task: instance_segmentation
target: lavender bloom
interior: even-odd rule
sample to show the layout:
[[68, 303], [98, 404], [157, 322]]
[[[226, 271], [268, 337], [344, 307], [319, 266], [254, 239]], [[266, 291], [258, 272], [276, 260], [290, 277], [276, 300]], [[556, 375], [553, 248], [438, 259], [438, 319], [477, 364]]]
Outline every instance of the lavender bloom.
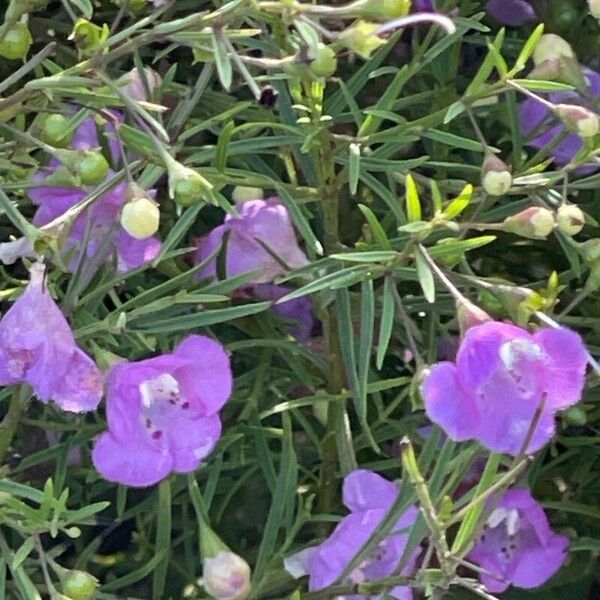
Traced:
[[31, 269], [30, 281], [25, 291], [6, 313], [0, 322], [0, 385], [10, 385], [24, 382], [30, 385], [39, 399], [46, 403], [51, 400], [55, 401], [64, 411], [78, 412], [94, 410], [100, 402], [104, 379], [92, 359], [77, 346], [72, 332], [64, 316], [44, 287], [44, 265], [35, 263]]
[[435, 8], [432, 0], [413, 0], [411, 5], [412, 9], [412, 12], [434, 12]]
[[[311, 300], [307, 297], [302, 297], [287, 301], [281, 304], [276, 304], [271, 307], [270, 311], [280, 317], [292, 322], [292, 324], [286, 328], [287, 332], [299, 341], [303, 342], [309, 340], [312, 336], [312, 332], [315, 322]], [[292, 291], [292, 289], [284, 286], [280, 286], [272, 284], [261, 284], [253, 287], [252, 290], [255, 296], [261, 299], [276, 301]]]
[[[115, 186], [79, 214], [74, 221], [62, 248], [65, 255], [70, 258], [68, 268], [74, 271], [84, 252], [87, 259], [92, 258], [106, 241], [107, 236], [114, 235], [108, 252], [116, 256], [118, 271], [123, 272], [137, 268], [155, 258], [160, 250], [160, 241], [156, 238], [137, 239], [128, 234], [119, 224], [119, 213], [127, 198], [127, 185], [123, 182]], [[33, 218], [34, 225], [43, 226], [62, 216], [65, 212], [83, 200], [91, 189], [83, 187], [52, 187], [40, 185], [27, 191], [33, 203], [39, 206]], [[88, 150], [100, 147], [94, 120], [90, 116], [77, 128], [71, 145], [73, 149]], [[60, 166], [59, 161], [53, 160], [45, 171], [41, 171], [34, 177], [35, 181], [42, 183], [46, 176], [55, 172]], [[112, 156], [120, 156], [114, 139], [110, 139]], [[107, 180], [115, 175], [110, 171]], [[110, 126], [106, 130], [110, 134]]]
[[232, 376], [228, 355], [219, 343], [205, 336], [189, 335], [171, 353], [136, 362], [118, 364], [111, 369], [107, 378], [107, 411], [108, 431], [100, 435], [94, 446], [92, 457], [97, 470], [108, 480], [136, 487], [151, 486], [172, 472], [186, 473], [195, 470], [203, 459], [212, 451], [220, 436], [221, 422], [218, 413], [232, 392]]
[[511, 26], [519, 26], [528, 21], [536, 19], [537, 16], [535, 10], [530, 3], [524, 0], [488, 0], [486, 6], [486, 10], [498, 21], [503, 24]]
[[[528, 135], [542, 131], [527, 143], [538, 150], [550, 143], [565, 131], [565, 126], [561, 123], [556, 124], [555, 118], [546, 107], [536, 100], [529, 98], [521, 103], [519, 109], [520, 124], [524, 134]], [[583, 148], [583, 141], [578, 135], [569, 134], [550, 151], [557, 164], [562, 166], [570, 162], [573, 157]], [[574, 91], [554, 92], [547, 95], [550, 101], [557, 104], [562, 103], [587, 106], [588, 102], [582, 95]], [[582, 73], [588, 85], [588, 95], [596, 98], [600, 96], [600, 74], [583, 66]], [[598, 163], [591, 163], [577, 170], [582, 173], [590, 172], [599, 168]], [[545, 127], [539, 127], [548, 120], [552, 120]]]
[[[318, 546], [309, 548], [289, 557], [285, 561], [286, 568], [294, 577], [309, 576], [309, 590], [314, 591], [323, 589], [333, 584], [340, 576], [365, 543], [374, 535], [383, 519], [394, 503], [398, 495], [398, 489], [396, 485], [373, 472], [366, 470], [356, 470], [345, 478], [343, 488], [343, 502], [351, 511], [337, 526], [330, 537]], [[414, 523], [418, 514], [417, 507], [410, 507], [398, 520], [390, 536], [382, 541], [372, 555], [350, 573], [344, 583], [356, 584], [368, 581], [375, 581], [393, 575], [404, 552], [408, 536], [408, 530]], [[412, 590], [406, 586], [398, 586], [389, 592], [391, 596], [400, 600], [411, 600]], [[402, 571], [402, 575], [409, 575], [413, 570], [417, 555], [415, 554]], [[340, 600], [363, 600], [364, 596], [353, 595], [338, 597]]]
[[505, 591], [510, 584], [522, 588], [534, 588], [540, 586], [559, 570], [566, 558], [566, 552], [569, 542], [566, 536], [556, 534], [551, 530], [545, 513], [527, 489], [514, 489], [508, 491], [486, 521], [484, 532], [466, 558], [477, 564], [490, 574], [480, 573], [481, 581], [489, 592], [498, 593]]
[[511, 324], [491, 321], [468, 329], [454, 362], [440, 362], [434, 365], [422, 384], [422, 393], [428, 417], [436, 423], [456, 442], [475, 438], [491, 450], [516, 455], [520, 451], [537, 411], [542, 408], [539, 420], [527, 449], [528, 453], [536, 451], [551, 439], [555, 431], [554, 417], [557, 411], [575, 404], [581, 397], [587, 360], [587, 354], [579, 334], [564, 328], [557, 329], [545, 328], [533, 334]]
[[[293, 269], [308, 265], [308, 259], [300, 248], [287, 210], [280, 202], [278, 198], [273, 197], [266, 200], [254, 200], [241, 203], [236, 206], [240, 216], [227, 215], [223, 224], [214, 229], [200, 241], [195, 257], [196, 262], [203, 261], [216, 251], [220, 244], [224, 243], [227, 234], [226, 247], [222, 249], [225, 253], [225, 271], [228, 278], [257, 270], [256, 275], [247, 283], [256, 284], [267, 283], [286, 272], [286, 266]], [[214, 258], [200, 273], [201, 277], [217, 278], [217, 258]]]

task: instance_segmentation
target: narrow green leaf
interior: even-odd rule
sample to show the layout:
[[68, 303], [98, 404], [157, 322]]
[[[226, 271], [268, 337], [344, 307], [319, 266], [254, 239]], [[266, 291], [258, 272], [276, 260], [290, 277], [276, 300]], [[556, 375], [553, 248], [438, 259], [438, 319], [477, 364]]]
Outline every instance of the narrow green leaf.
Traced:
[[154, 552], [163, 554], [163, 559], [154, 569], [152, 581], [152, 596], [153, 600], [160, 600], [164, 598], [164, 594], [171, 550], [172, 524], [172, 509], [171, 486], [168, 478], [159, 483], [158, 490], [157, 525]]
[[232, 120], [225, 124], [221, 132], [220, 132], [217, 144], [213, 163], [217, 170], [222, 172], [227, 168], [227, 163], [229, 144], [235, 128], [235, 122]]
[[384, 284], [382, 302], [382, 308], [376, 359], [377, 370], [381, 370], [384, 359], [387, 351], [392, 332], [395, 315], [395, 305], [392, 287], [396, 284], [391, 277], [385, 277]]
[[451, 201], [444, 212], [445, 216], [449, 219], [452, 219], [459, 215], [463, 210], [469, 206], [473, 192], [473, 187], [471, 184], [467, 184], [460, 193], [458, 197]]
[[233, 71], [231, 61], [228, 54], [226, 46], [223, 39], [223, 32], [219, 30], [220, 31], [213, 31], [211, 38], [212, 46], [219, 79], [223, 88], [227, 91], [229, 91], [231, 87], [233, 75]]
[[11, 569], [17, 569], [28, 556], [35, 546], [35, 537], [28, 537], [25, 541], [16, 551], [13, 557]]
[[433, 303], [435, 300], [435, 284], [433, 275], [427, 263], [420, 253], [416, 251], [415, 256], [415, 262], [417, 270], [417, 276], [425, 298], [429, 303]]
[[349, 183], [350, 191], [352, 195], [356, 194], [360, 177], [360, 170], [361, 152], [360, 145], [352, 142], [349, 147], [348, 170]]
[[372, 348], [374, 331], [375, 309], [375, 298], [373, 286], [373, 280], [369, 280], [361, 282], [361, 302], [360, 325], [359, 347], [358, 356], [358, 373], [361, 396], [366, 398], [367, 393], [369, 370]]
[[366, 218], [368, 224], [372, 234], [377, 243], [383, 248], [391, 251], [392, 247], [384, 230], [377, 218], [371, 209], [363, 204], [359, 204], [358, 207]]
[[541, 22], [534, 30], [524, 45], [518, 56], [513, 68], [510, 74], [511, 76], [521, 71], [525, 67], [527, 62], [533, 53], [533, 52], [544, 32], [545, 24]]
[[408, 174], [405, 181], [406, 191], [406, 207], [407, 217], [409, 222], [420, 221], [422, 217], [421, 207], [418, 190], [412, 175]]

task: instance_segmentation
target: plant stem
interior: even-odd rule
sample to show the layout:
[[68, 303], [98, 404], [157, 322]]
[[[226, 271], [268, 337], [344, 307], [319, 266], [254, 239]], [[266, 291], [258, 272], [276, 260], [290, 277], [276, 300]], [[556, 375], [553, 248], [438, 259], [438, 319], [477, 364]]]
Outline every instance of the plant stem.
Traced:
[[2, 464], [4, 458], [11, 444], [19, 423], [22, 411], [22, 400], [21, 396], [22, 386], [16, 386], [13, 391], [7, 412], [0, 424], [0, 464]]

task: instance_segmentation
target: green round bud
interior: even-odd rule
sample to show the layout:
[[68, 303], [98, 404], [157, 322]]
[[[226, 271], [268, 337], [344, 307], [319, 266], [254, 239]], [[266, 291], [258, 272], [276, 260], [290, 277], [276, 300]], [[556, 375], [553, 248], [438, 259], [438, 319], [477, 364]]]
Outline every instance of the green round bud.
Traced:
[[68, 120], [61, 114], [51, 114], [46, 118], [42, 134], [44, 142], [56, 147], [67, 147], [73, 138], [73, 131], [68, 128]]
[[334, 50], [327, 46], [320, 43], [317, 50], [314, 53], [315, 55], [310, 65], [311, 70], [313, 74], [319, 77], [329, 77], [333, 75], [337, 68], [337, 58]]
[[173, 185], [173, 200], [179, 205], [185, 207], [191, 206], [202, 201], [205, 188], [200, 177], [189, 176], [176, 180]]
[[76, 570], [69, 571], [62, 579], [61, 584], [62, 592], [67, 596], [73, 600], [91, 600], [95, 597], [98, 586], [98, 580], [87, 572]]
[[96, 185], [103, 181], [106, 177], [109, 169], [109, 165], [105, 157], [99, 151], [84, 151], [84, 155], [83, 158], [77, 166], [77, 170], [82, 184], [91, 186]]
[[567, 423], [567, 424], [575, 426], [582, 426], [586, 425], [587, 421], [587, 415], [585, 411], [578, 406], [572, 406], [564, 413], [564, 417]]
[[0, 43], [0, 56], [10, 60], [25, 59], [33, 40], [28, 27], [22, 23], [15, 23], [6, 33], [5, 37]]

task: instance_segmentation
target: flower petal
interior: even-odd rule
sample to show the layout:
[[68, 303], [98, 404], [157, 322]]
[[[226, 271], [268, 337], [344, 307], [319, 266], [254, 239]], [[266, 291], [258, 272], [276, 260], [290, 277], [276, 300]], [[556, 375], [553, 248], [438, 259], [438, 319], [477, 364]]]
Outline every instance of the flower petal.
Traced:
[[90, 411], [96, 409], [102, 397], [103, 383], [103, 377], [93, 360], [78, 348], [75, 348], [70, 360], [67, 364], [65, 374], [53, 395], [53, 400], [64, 410], [74, 412]]
[[194, 471], [199, 465], [203, 459], [211, 453], [219, 439], [221, 432], [221, 422], [217, 414], [207, 417], [187, 418], [183, 415], [172, 420], [170, 429], [167, 433], [169, 440], [169, 447], [173, 460], [173, 470], [182, 473]]
[[422, 386], [422, 394], [427, 414], [431, 420], [440, 426], [450, 438], [456, 441], [463, 441], [477, 436], [481, 421], [479, 411], [472, 397], [463, 390], [459, 383], [457, 369], [454, 364], [447, 362], [442, 362], [433, 366]]
[[394, 502], [398, 495], [398, 487], [392, 482], [371, 471], [363, 469], [359, 469], [352, 472], [344, 478], [343, 489], [343, 499], [344, 505], [352, 511], [362, 511], [377, 508], [388, 510]]
[[145, 487], [153, 485], [163, 479], [172, 470], [173, 462], [171, 455], [167, 452], [149, 444], [144, 443], [141, 436], [129, 438], [125, 441], [117, 440], [110, 431], [100, 435], [95, 444], [92, 453], [92, 459], [96, 468], [104, 478], [110, 481], [136, 487]]
[[565, 561], [569, 541], [566, 536], [558, 535], [554, 534], [546, 547], [537, 547], [529, 550], [521, 555], [512, 579], [514, 585], [521, 588], [534, 588], [543, 584], [559, 570]]
[[536, 18], [536, 14], [534, 9], [529, 2], [522, 0], [489, 0], [486, 5], [486, 9], [498, 22], [511, 26], [518, 26], [528, 21]]

